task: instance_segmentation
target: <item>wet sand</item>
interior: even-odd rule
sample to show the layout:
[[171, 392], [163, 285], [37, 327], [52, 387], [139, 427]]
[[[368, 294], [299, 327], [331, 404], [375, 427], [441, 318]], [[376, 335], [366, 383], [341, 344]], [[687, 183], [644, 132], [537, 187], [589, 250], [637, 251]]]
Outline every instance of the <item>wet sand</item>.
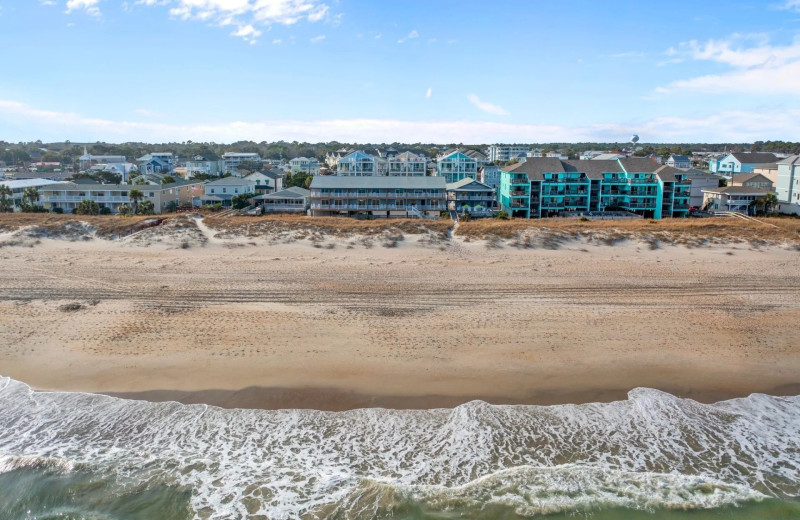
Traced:
[[800, 394], [800, 252], [780, 247], [756, 247], [743, 243], [712, 247], [652, 246], [631, 241], [611, 246], [568, 241], [555, 249], [514, 247], [508, 243], [416, 236], [383, 243], [378, 239], [334, 238], [313, 241], [271, 237], [220, 237], [203, 226], [199, 228], [151, 231], [120, 241], [95, 240], [71, 242], [45, 239], [0, 247], [0, 373], [40, 389], [97, 392], [136, 398], [205, 403], [228, 407], [346, 409], [360, 407], [420, 408], [447, 407], [475, 399], [507, 404], [549, 404], [623, 399], [629, 389], [644, 386], [707, 402], [756, 393]]

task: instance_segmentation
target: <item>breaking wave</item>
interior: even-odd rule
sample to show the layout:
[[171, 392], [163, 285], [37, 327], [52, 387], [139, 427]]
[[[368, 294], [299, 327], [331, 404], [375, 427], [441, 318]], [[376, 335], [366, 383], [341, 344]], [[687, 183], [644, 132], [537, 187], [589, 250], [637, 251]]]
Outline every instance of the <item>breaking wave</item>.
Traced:
[[423, 512], [469, 511], [485, 513], [486, 519], [508, 513], [524, 517], [563, 512], [626, 508], [635, 510], [716, 508], [774, 498], [794, 499], [800, 492], [800, 397], [774, 397], [760, 394], [708, 405], [642, 387], [631, 391], [626, 401], [556, 406], [495, 406], [476, 401], [451, 409], [423, 410], [362, 409], [345, 412], [229, 410], [206, 406], [124, 400], [91, 394], [35, 392], [23, 383], [0, 377], [0, 474], [34, 470], [48, 474], [93, 473], [114, 482], [119, 489], [168, 489], [186, 493], [191, 516], [198, 518], [371, 518]]

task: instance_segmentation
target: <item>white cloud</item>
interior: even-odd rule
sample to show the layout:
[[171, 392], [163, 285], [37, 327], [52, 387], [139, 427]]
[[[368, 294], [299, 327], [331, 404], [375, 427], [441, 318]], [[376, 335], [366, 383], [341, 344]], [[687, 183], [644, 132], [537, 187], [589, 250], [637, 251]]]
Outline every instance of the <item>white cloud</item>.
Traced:
[[40, 4], [44, 6], [54, 6], [58, 4], [53, 0], [40, 0]]
[[426, 92], [425, 97], [426, 99], [430, 99], [432, 97], [433, 93], [432, 87], [429, 87]]
[[470, 94], [467, 99], [475, 106], [479, 109], [487, 113], [495, 115], [508, 115], [507, 111], [498, 105], [483, 101], [475, 94]]
[[[0, 100], [0, 124], [9, 134], [13, 128], [16, 135], [8, 136], [11, 141], [56, 140], [124, 142], [128, 141], [161, 142], [201, 141], [230, 142], [241, 140], [269, 141], [284, 140], [323, 142], [334, 140], [345, 142], [453, 142], [476, 143], [503, 142], [613, 142], [625, 139], [632, 133], [643, 135], [648, 142], [748, 142], [771, 139], [800, 140], [800, 128], [796, 123], [800, 115], [800, 108], [745, 111], [726, 111], [689, 117], [660, 117], [628, 124], [610, 124], [600, 123], [577, 127], [542, 124], [521, 124], [460, 120], [452, 121], [372, 119], [242, 121], [212, 124], [184, 124], [111, 120], [36, 108], [14, 101]], [[730, 125], [729, 121], [747, 121], [747, 125]]]
[[324, 40], [325, 40], [326, 36], [324, 35], [318, 35], [318, 36], [311, 38], [310, 41], [313, 44], [321, 42]]
[[262, 32], [251, 25], [248, 24], [243, 26], [239, 26], [236, 30], [231, 33], [231, 35], [239, 37], [243, 39], [252, 45], [256, 43], [259, 36], [261, 36]]
[[376, 39], [380, 39], [382, 38], [382, 34], [378, 33], [380, 34], [376, 34], [374, 38]]
[[277, 39], [277, 38], [272, 40], [272, 44], [277, 45], [283, 44], [282, 43], [282, 39]]
[[100, 17], [101, 13], [98, 6], [99, 0], [68, 0], [66, 4], [66, 14], [69, 14], [77, 10], [84, 10], [89, 16]]
[[645, 56], [645, 53], [640, 51], [628, 51], [619, 53], [606, 55], [607, 57], [614, 58], [640, 58]]
[[785, 10], [791, 10], [795, 11], [800, 12], [800, 0], [787, 0], [784, 4], [777, 6], [778, 9]]
[[325, 21], [335, 24], [341, 20], [340, 15], [331, 15], [330, 7], [320, 0], [137, 0], [137, 4], [148, 6], [157, 6], [170, 5], [169, 15], [182, 20], [200, 21], [220, 26], [234, 26], [238, 28], [230, 34], [240, 37], [252, 45], [262, 33], [257, 27], [267, 27], [274, 24], [285, 25], [292, 25], [304, 20], [313, 23]]
[[676, 50], [673, 46], [664, 53], [672, 58], [659, 64], [677, 63], [685, 59], [713, 62], [725, 65], [733, 69], [727, 72], [710, 74], [687, 79], [678, 80], [656, 89], [655, 94], [662, 95], [680, 91], [687, 91], [717, 94], [726, 93], [763, 94], [797, 94], [800, 90], [800, 39], [795, 39], [790, 45], [778, 46], [772, 45], [766, 35], [742, 35], [736, 34], [725, 40], [710, 40], [702, 44], [695, 41], [683, 42]]
[[413, 39], [419, 38], [419, 34], [417, 30], [412, 30], [407, 36], [398, 40], [398, 43], [402, 44], [408, 40]]

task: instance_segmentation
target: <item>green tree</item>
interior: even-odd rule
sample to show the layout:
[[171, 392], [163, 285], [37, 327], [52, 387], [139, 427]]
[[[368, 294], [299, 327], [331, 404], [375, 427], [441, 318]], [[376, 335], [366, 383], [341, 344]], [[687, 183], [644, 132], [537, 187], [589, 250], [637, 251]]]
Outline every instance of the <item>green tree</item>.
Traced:
[[132, 214], [132, 210], [130, 205], [124, 204], [123, 204], [118, 207], [118, 213], [121, 215], [128, 215]]
[[154, 205], [152, 201], [146, 200], [138, 204], [138, 207], [135, 214], [142, 215], [152, 215], [155, 213], [154, 209]]
[[80, 202], [77, 207], [75, 213], [81, 215], [99, 215], [99, 206], [96, 202], [87, 199]]
[[32, 187], [24, 189], [21, 204], [21, 208], [23, 212], [33, 212], [37, 211], [38, 207], [36, 204], [40, 199], [40, 195], [36, 187]]
[[231, 201], [233, 209], [242, 209], [248, 207], [250, 204], [250, 199], [252, 196], [252, 194], [245, 193], [234, 196]]
[[11, 188], [5, 185], [0, 185], [0, 212], [8, 212], [13, 211], [13, 200], [11, 197], [13, 196], [13, 192]]
[[777, 196], [773, 193], [767, 193], [762, 199], [764, 208], [764, 212], [768, 215], [774, 212], [774, 208], [777, 206], [778, 202]]
[[250, 173], [260, 171], [262, 167], [261, 163], [254, 161], [243, 161], [236, 167], [240, 170], [244, 170]]
[[140, 176], [136, 178], [133, 183], [135, 185], [146, 185], [148, 184], [146, 179], [142, 176]]
[[131, 202], [132, 211], [135, 215], [139, 213], [138, 209], [140, 201], [144, 198], [144, 193], [137, 189], [131, 189], [129, 192], [129, 198]]
[[169, 175], [165, 175], [161, 180], [161, 184], [171, 184], [176, 182], [176, 180], [173, 176]]

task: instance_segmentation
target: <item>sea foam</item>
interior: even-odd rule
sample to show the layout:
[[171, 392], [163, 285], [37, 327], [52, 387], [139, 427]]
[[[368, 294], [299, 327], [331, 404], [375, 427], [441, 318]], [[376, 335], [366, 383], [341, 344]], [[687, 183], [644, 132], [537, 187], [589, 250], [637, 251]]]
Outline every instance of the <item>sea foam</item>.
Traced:
[[9, 471], [24, 461], [46, 460], [63, 471], [76, 464], [111, 474], [122, 483], [184, 486], [192, 489], [191, 505], [198, 518], [241, 518], [261, 514], [270, 518], [383, 517], [410, 501], [439, 512], [461, 507], [499, 505], [525, 515], [608, 507], [653, 508], [710, 508], [768, 497], [797, 497], [800, 491], [800, 397], [753, 396], [707, 405], [650, 389], [632, 389], [626, 401], [558, 406], [495, 406], [476, 401], [451, 409], [421, 410], [360, 409], [346, 412], [229, 410], [202, 405], [132, 401], [90, 394], [35, 392], [23, 383], [0, 377], [0, 456], [5, 462], [0, 471]]

